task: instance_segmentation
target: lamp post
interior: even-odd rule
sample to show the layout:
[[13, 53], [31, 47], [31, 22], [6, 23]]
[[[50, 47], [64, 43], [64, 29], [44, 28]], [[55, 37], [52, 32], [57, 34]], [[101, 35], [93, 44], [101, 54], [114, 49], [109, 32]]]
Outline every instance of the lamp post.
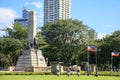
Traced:
[[48, 70], [48, 66], [47, 68], [48, 64], [48, 58], [46, 58], [46, 73]]
[[70, 69], [68, 67], [67, 74], [68, 78], [70, 75]]
[[60, 71], [58, 69], [57, 71], [57, 75], [59, 78], [60, 75]]
[[77, 75], [79, 78], [80, 74], [80, 70], [77, 70]]
[[98, 57], [97, 52], [102, 50], [100, 49], [95, 48], [95, 53], [96, 57], [95, 61], [96, 59], [96, 72], [95, 76], [98, 77], [98, 70], [97, 63], [98, 65], [97, 60], [98, 60], [97, 57], [97, 55]]

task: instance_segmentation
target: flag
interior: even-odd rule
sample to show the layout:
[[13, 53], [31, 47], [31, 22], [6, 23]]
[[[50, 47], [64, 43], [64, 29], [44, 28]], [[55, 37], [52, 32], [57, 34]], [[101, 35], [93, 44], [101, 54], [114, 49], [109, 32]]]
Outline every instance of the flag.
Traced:
[[93, 46], [88, 46], [88, 49], [86, 50], [91, 51], [95, 51], [95, 47]]
[[117, 52], [112, 52], [112, 56], [116, 56], [115, 57], [119, 56], [119, 53]]

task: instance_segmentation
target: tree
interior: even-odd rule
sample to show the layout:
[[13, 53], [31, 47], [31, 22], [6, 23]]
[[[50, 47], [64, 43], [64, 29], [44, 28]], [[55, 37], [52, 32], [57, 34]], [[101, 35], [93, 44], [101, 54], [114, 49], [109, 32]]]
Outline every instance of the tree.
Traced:
[[22, 48], [26, 47], [27, 41], [28, 37], [27, 39], [28, 35], [28, 28], [18, 23], [15, 23], [13, 26], [13, 28], [7, 28], [7, 30], [8, 36], [5, 36], [5, 37], [17, 39], [21, 41], [23, 46], [25, 46]]
[[[100, 48], [101, 48], [101, 52], [99, 52], [98, 57], [99, 55], [98, 60], [98, 64], [104, 66], [102, 65], [106, 66], [104, 65], [110, 65], [111, 63], [111, 52], [115, 51], [120, 52], [120, 30], [113, 32], [111, 35], [107, 36], [104, 38], [100, 40], [96, 40], [96, 46]], [[112, 62], [115, 64], [112, 64], [116, 66], [116, 67], [120, 64], [119, 60], [120, 62], [120, 57], [114, 57], [114, 61]]]
[[90, 37], [92, 40], [94, 38], [91, 38], [90, 35], [93, 36], [95, 35], [89, 34], [90, 32], [92, 33], [91, 29], [85, 25], [80, 21], [76, 20], [73, 20], [69, 19], [71, 20], [59, 20], [53, 23], [49, 23], [43, 26], [42, 29], [42, 34], [49, 46], [48, 47], [44, 49], [44, 55], [50, 59], [48, 60], [54, 61], [56, 60], [64, 62], [65, 65], [69, 65], [73, 62], [79, 59], [76, 58], [78, 58], [80, 53], [84, 53], [81, 51], [81, 52], [78, 50], [83, 50], [83, 48], [86, 42], [89, 41]]
[[37, 31], [37, 36], [36, 36], [38, 39], [38, 47], [39, 49], [43, 49], [47, 47], [48, 47], [48, 45], [46, 41], [42, 38], [41, 31], [39, 31], [38, 33]]
[[7, 28], [7, 30], [8, 36], [4, 36], [1, 38], [0, 39], [0, 46], [1, 44], [0, 49], [0, 53], [1, 55], [0, 56], [2, 60], [2, 64], [3, 62], [5, 66], [8, 66], [15, 65], [19, 55], [20, 55], [22, 50], [23, 50], [26, 45], [27, 41], [27, 28], [17, 23], [15, 24], [14, 24], [13, 28]]
[[11, 38], [1, 38], [0, 41], [0, 46], [1, 44], [0, 49], [1, 56], [0, 56], [2, 60], [3, 61], [5, 66], [10, 66], [15, 65], [16, 61], [16, 60], [20, 54], [23, 48], [23, 46], [20, 40]]
[[17, 39], [22, 40], [26, 40], [27, 39], [28, 31], [27, 27], [20, 25], [22, 24], [16, 23], [13, 25], [13, 29], [11, 28], [7, 28], [7, 31], [9, 35], [8, 36], [8, 37]]

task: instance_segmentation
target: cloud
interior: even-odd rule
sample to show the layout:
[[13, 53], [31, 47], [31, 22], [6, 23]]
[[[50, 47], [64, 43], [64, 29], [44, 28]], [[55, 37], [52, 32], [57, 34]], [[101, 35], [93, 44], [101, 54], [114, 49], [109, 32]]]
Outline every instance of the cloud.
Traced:
[[[43, 7], [42, 2], [38, 1], [34, 1], [32, 2], [25, 2], [25, 7], [29, 7], [28, 8], [33, 10], [34, 9], [36, 11], [37, 17], [37, 26], [39, 27], [43, 25]], [[36, 8], [33, 8], [34, 6]]]
[[39, 9], [43, 8], [42, 7], [42, 6], [41, 2], [37, 1], [33, 1], [35, 2], [26, 2], [25, 5], [30, 5], [34, 6]]
[[7, 25], [7, 27], [11, 26], [14, 20], [14, 18], [18, 17], [18, 16], [15, 10], [14, 10], [10, 8], [0, 8], [0, 28], [5, 28]]
[[106, 33], [98, 33], [97, 38], [98, 39], [102, 39], [107, 35], [109, 34]]

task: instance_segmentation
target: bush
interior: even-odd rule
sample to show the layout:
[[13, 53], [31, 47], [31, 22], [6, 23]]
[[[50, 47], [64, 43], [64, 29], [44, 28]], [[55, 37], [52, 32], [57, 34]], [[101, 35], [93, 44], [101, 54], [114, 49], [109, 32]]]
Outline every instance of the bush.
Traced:
[[[86, 75], [87, 74], [86, 71], [82, 71], [81, 70], [80, 75]], [[76, 75], [76, 72], [72, 72], [71, 70], [70, 75]], [[62, 72], [61, 75], [67, 75], [67, 72]]]
[[52, 75], [52, 73], [50, 72], [0, 72], [0, 75]]
[[[0, 75], [54, 75], [50, 72], [0, 72]], [[108, 71], [104, 71], [100, 72], [101, 71], [98, 72], [99, 76], [119, 76], [120, 78], [120, 73], [118, 72], [112, 72], [112, 73]], [[87, 72], [86, 71], [82, 71], [81, 70], [80, 75], [87, 75]], [[63, 72], [59, 75], [67, 75], [67, 72]], [[71, 72], [70, 75], [76, 75], [76, 72]], [[94, 72], [90, 75], [95, 75], [97, 73]]]
[[118, 72], [113, 72], [107, 71], [103, 71], [98, 73], [100, 74], [98, 75], [103, 76], [120, 76], [120, 73]]

